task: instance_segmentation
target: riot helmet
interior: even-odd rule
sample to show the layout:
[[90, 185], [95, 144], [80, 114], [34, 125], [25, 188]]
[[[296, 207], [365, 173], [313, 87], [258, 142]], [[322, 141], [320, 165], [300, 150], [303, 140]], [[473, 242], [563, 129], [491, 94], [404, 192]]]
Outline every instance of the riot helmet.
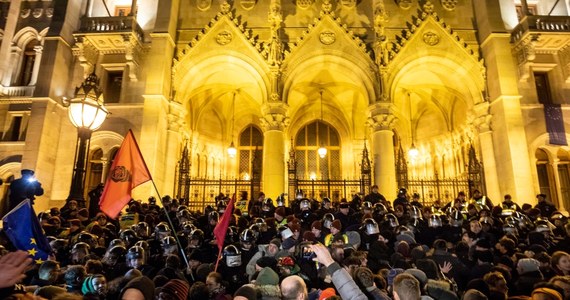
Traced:
[[390, 213], [389, 213], [385, 215], [385, 224], [392, 229], [393, 229], [399, 226], [399, 222], [397, 218], [394, 214]]
[[143, 238], [148, 238], [150, 234], [150, 227], [148, 223], [143, 221], [141, 221], [136, 224], [133, 229], [139, 237]]
[[335, 219], [334, 215], [331, 213], [326, 213], [323, 217], [322, 221], [323, 227], [324, 227], [330, 230], [330, 228], [332, 225], [332, 223]]
[[200, 229], [196, 229], [192, 231], [189, 238], [188, 247], [191, 248], [200, 248], [202, 245], [204, 241], [204, 232]]
[[432, 214], [429, 219], [428, 222], [428, 227], [435, 228], [441, 227], [442, 225], [442, 221], [439, 215], [435, 214]]
[[242, 264], [241, 257], [241, 253], [239, 249], [235, 246], [233, 245], [229, 245], [224, 248], [223, 252], [223, 256], [227, 267], [240, 267]]
[[377, 223], [374, 219], [370, 218], [366, 218], [368, 219], [365, 219], [361, 228], [362, 229], [363, 229], [366, 234], [369, 235], [379, 234], [379, 227]]
[[143, 264], [144, 266], [146, 258], [145, 254], [145, 250], [141, 247], [139, 246], [132, 246], [128, 251], [126, 256], [127, 258], [127, 265], [133, 268], [140, 268]]

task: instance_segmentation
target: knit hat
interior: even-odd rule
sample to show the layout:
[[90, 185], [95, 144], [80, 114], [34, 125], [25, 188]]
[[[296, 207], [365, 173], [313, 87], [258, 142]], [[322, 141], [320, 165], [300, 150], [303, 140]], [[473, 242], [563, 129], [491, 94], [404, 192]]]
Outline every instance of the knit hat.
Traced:
[[392, 285], [393, 283], [394, 278], [398, 275], [404, 272], [404, 270], [400, 268], [392, 268], [394, 269], [390, 269], [388, 273], [387, 280], [388, 285]]
[[256, 261], [256, 265], [262, 268], [268, 267], [273, 268], [277, 266], [277, 261], [274, 257], [268, 256], [263, 256], [265, 257], [261, 257]]
[[254, 286], [250, 284], [248, 284], [241, 286], [234, 294], [234, 298], [239, 296], [244, 297], [249, 300], [257, 300], [257, 292]]
[[281, 216], [281, 217], [285, 217], [286, 211], [285, 213], [285, 208], [283, 207], [279, 207], [275, 210], [275, 214]]
[[404, 233], [400, 233], [400, 234], [396, 236], [396, 240], [399, 241], [404, 241], [408, 243], [409, 245], [416, 244], [418, 244], [417, 243], [413, 236]]
[[145, 299], [154, 299], [155, 286], [152, 280], [145, 276], [140, 276], [142, 277], [137, 277], [129, 281], [126, 286], [122, 289], [120, 294], [119, 299], [123, 299], [123, 294], [129, 289], [136, 289], [140, 291], [144, 295]]
[[318, 299], [321, 300], [325, 300], [332, 296], [335, 296], [336, 294], [335, 290], [332, 288], [328, 288], [322, 291], [321, 291], [320, 295]]
[[426, 274], [422, 270], [415, 268], [412, 268], [405, 270], [406, 271], [404, 272], [412, 275], [419, 281], [420, 285], [424, 285], [427, 283], [428, 279]]
[[281, 248], [281, 246], [282, 244], [280, 239], [276, 238], [272, 239], [269, 243], [274, 245], [278, 247], [276, 248]]
[[284, 250], [288, 250], [292, 248], [296, 245], [296, 241], [292, 238], [286, 238], [282, 243], [282, 247]]
[[305, 231], [303, 235], [303, 239], [310, 242], [314, 242], [316, 239], [316, 237], [314, 233], [310, 231]]
[[322, 230], [322, 223], [319, 221], [314, 221], [311, 225], [311, 229], [314, 228], [318, 230]]
[[498, 264], [501, 264], [506, 266], [512, 269], [514, 265], [514, 264], [511, 258], [507, 255], [504, 255], [500, 257], [498, 261]]
[[182, 300], [187, 299], [188, 294], [189, 290], [189, 284], [186, 282], [179, 279], [172, 279], [162, 287], [161, 292], [166, 293], [176, 299]]
[[519, 260], [517, 266], [519, 269], [520, 274], [526, 274], [524, 273], [539, 271], [539, 268], [540, 264], [537, 259], [529, 258], [524, 258]]
[[264, 267], [259, 273], [256, 280], [256, 284], [259, 285], [278, 285], [279, 283], [279, 277], [277, 273], [269, 267]]
[[339, 219], [332, 221], [331, 227], [333, 227], [340, 231], [342, 228], [342, 224]]
[[90, 275], [85, 278], [83, 282], [81, 292], [84, 294], [92, 293], [96, 293], [96, 289], [94, 285], [94, 279], [98, 277], [102, 277], [102, 275]]
[[[538, 296], [538, 295], [545, 295], [548, 297], [547, 299], [559, 300], [563, 300], [563, 298], [561, 294], [557, 291], [553, 289], [549, 288], [541, 287], [543, 288], [536, 288], [532, 293], [532, 299], [541, 299], [546, 299], [547, 298]], [[535, 298], [535, 294], [538, 297]]]

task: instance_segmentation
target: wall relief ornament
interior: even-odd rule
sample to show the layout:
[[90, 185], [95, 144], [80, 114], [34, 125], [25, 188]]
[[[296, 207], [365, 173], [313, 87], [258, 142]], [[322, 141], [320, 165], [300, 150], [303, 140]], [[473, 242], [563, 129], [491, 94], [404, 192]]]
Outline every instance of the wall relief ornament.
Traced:
[[226, 30], [223, 31], [217, 34], [216, 38], [216, 42], [221, 45], [226, 45], [232, 41], [233, 37], [232, 33]]
[[412, 4], [412, 0], [396, 0], [397, 3], [400, 8], [403, 9], [407, 10], [407, 9], [411, 8]]
[[53, 17], [54, 8], [47, 8], [46, 11], [46, 16], [49, 18]]
[[356, 0], [342, 0], [340, 1], [342, 5], [343, 6], [347, 8], [354, 8], [356, 6], [357, 2]]
[[35, 8], [32, 13], [33, 17], [36, 18], [40, 18], [42, 16], [43, 12], [43, 8]]
[[449, 11], [453, 11], [455, 9], [459, 2], [459, 0], [440, 0], [443, 8]]
[[297, 0], [296, 3], [299, 8], [303, 9], [307, 9], [314, 4], [314, 0]]
[[206, 10], [210, 9], [212, 2], [212, 0], [198, 0], [197, 3], [197, 8], [202, 11], [206, 11]]
[[20, 13], [20, 17], [23, 18], [28, 18], [31, 13], [31, 9], [29, 8], [24, 8], [26, 9], [22, 9]]
[[256, 5], [257, 1], [258, 0], [241, 0], [240, 3], [241, 7], [246, 10], [250, 10]]
[[322, 44], [329, 45], [335, 42], [336, 40], [336, 36], [334, 32], [330, 31], [323, 31], [319, 36], [319, 38]]
[[432, 31], [429, 31], [424, 33], [422, 38], [423, 38], [424, 43], [425, 43], [428, 45], [433, 46], [437, 45], [440, 41], [440, 38], [438, 34]]

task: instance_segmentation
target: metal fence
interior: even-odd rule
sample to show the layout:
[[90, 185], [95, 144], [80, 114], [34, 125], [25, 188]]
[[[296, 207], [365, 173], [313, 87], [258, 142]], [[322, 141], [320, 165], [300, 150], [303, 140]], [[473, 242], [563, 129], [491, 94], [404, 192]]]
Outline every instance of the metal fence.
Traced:
[[460, 177], [456, 178], [439, 178], [436, 173], [435, 177], [431, 178], [408, 178], [407, 185], [408, 194], [418, 193], [424, 205], [432, 205], [439, 201], [439, 205], [443, 205], [455, 199], [460, 191], [462, 191], [469, 194], [471, 184], [467, 178]]
[[188, 181], [189, 187], [189, 199], [188, 206], [190, 210], [199, 211], [203, 211], [203, 208], [209, 205], [215, 205], [215, 197], [221, 193], [231, 196], [235, 193], [238, 200], [241, 192], [244, 191], [248, 193], [249, 198], [252, 198], [252, 192], [255, 196], [259, 192], [260, 182], [249, 180], [227, 179], [192, 179]]
[[343, 197], [350, 201], [353, 195], [358, 194], [365, 194], [367, 186], [366, 181], [362, 179], [354, 180], [300, 180], [296, 179], [294, 180], [290, 180], [289, 185], [289, 199], [294, 198], [299, 190], [301, 191], [303, 197], [314, 198], [319, 200], [325, 197], [329, 197], [333, 201], [340, 201]]

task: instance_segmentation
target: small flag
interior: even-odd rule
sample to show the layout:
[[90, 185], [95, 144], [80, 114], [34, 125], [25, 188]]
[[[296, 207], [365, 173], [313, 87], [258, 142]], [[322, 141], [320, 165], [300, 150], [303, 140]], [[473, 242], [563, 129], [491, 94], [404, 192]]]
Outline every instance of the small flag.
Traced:
[[131, 130], [129, 130], [114, 160], [102, 194], [99, 203], [101, 210], [110, 217], [115, 219], [123, 208], [131, 199], [131, 192], [133, 188], [152, 179], [135, 139]]
[[38, 219], [32, 206], [29, 199], [26, 199], [19, 204], [2, 219], [3, 223], [3, 229], [10, 240], [16, 249], [26, 251], [34, 260], [37, 264], [41, 264], [44, 261], [48, 260], [48, 256], [52, 251], [48, 241], [42, 229]]
[[555, 145], [561, 145], [566, 146], [568, 145], [566, 137], [564, 122], [561, 106], [560, 104], [544, 104], [544, 111], [547, 130], [549, 137], [549, 143]]
[[219, 251], [221, 252], [223, 248], [226, 234], [233, 213], [235, 197], [236, 196], [232, 197], [225, 210], [220, 220], [214, 229], [214, 235], [216, 239]]

